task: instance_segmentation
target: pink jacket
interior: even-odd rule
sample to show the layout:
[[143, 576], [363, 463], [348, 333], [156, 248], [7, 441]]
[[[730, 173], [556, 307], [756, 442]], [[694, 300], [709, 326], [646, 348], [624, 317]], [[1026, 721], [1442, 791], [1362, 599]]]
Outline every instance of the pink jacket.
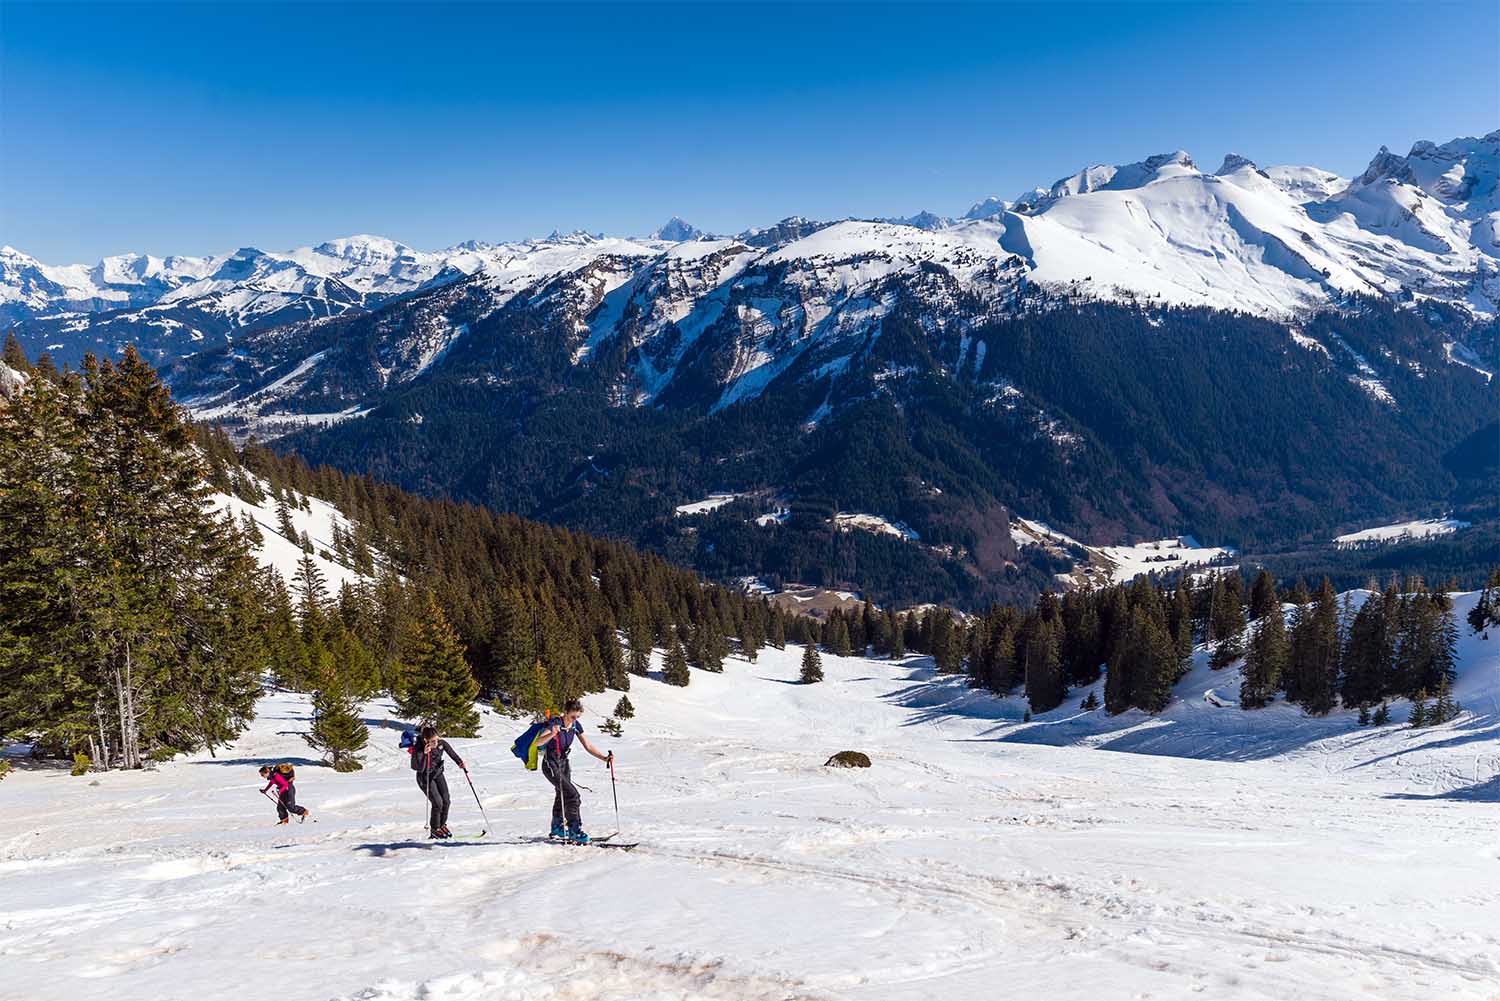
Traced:
[[279, 772], [273, 770], [269, 777], [269, 781], [262, 791], [268, 791], [273, 786], [277, 786], [278, 795], [283, 792], [289, 787], [289, 783], [286, 777]]

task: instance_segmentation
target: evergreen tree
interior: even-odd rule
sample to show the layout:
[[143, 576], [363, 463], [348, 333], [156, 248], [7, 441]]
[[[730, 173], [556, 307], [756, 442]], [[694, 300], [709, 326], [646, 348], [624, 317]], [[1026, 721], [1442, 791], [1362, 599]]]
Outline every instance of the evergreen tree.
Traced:
[[1346, 707], [1366, 708], [1380, 701], [1386, 694], [1386, 680], [1392, 673], [1393, 647], [1389, 640], [1387, 608], [1384, 595], [1377, 591], [1370, 595], [1353, 618], [1342, 658], [1344, 673], [1341, 689], [1341, 700]]
[[1131, 674], [1132, 688], [1131, 703], [1151, 714], [1162, 712], [1170, 702], [1172, 686], [1178, 676], [1178, 663], [1176, 649], [1160, 615], [1138, 607], [1134, 612], [1127, 646], [1133, 659]]
[[1332, 709], [1339, 676], [1339, 603], [1330, 581], [1325, 577], [1310, 611], [1301, 616], [1293, 635], [1291, 669], [1296, 678], [1297, 701], [1312, 715], [1325, 715]]
[[903, 621], [904, 617], [897, 615], [893, 610], [889, 615], [890, 632], [889, 649], [889, 656], [891, 660], [904, 660], [907, 650], [905, 639], [905, 626]]
[[1252, 585], [1250, 601], [1250, 619], [1259, 620], [1275, 609], [1279, 611], [1280, 603], [1273, 578], [1267, 570], [1262, 569], [1256, 577]]
[[629, 672], [644, 677], [649, 673], [652, 644], [652, 636], [650, 626], [643, 609], [640, 609], [627, 630], [627, 640], [629, 648], [628, 663]]
[[770, 620], [770, 626], [768, 632], [768, 639], [769, 645], [778, 650], [784, 650], [786, 645], [785, 620], [780, 610], [776, 610]]
[[358, 700], [348, 687], [339, 670], [325, 654], [325, 663], [319, 665], [321, 678], [318, 689], [313, 696], [314, 722], [305, 739], [310, 746], [324, 754], [337, 772], [359, 771], [363, 765], [360, 753], [368, 742], [368, 731], [358, 712]]
[[803, 684], [817, 683], [824, 680], [821, 658], [814, 643], [809, 642], [805, 647], [801, 663], [800, 679]]
[[622, 695], [616, 705], [613, 715], [620, 719], [629, 719], [634, 717], [634, 708], [627, 695]]
[[663, 675], [663, 681], [670, 685], [685, 687], [690, 683], [691, 677], [686, 653], [680, 640], [674, 637], [667, 651], [664, 662]]
[[1235, 662], [1244, 652], [1243, 638], [1246, 625], [1238, 584], [1238, 575], [1220, 574], [1216, 576], [1213, 594], [1213, 608], [1210, 624], [1211, 638], [1217, 641], [1210, 658], [1210, 667], [1216, 670], [1224, 668]]
[[279, 492], [276, 495], [276, 511], [278, 522], [278, 532], [289, 541], [296, 542], [300, 539], [292, 518], [290, 506], [283, 493]]
[[1018, 653], [1018, 659], [1022, 660], [1028, 701], [1032, 712], [1046, 712], [1061, 703], [1066, 693], [1066, 681], [1062, 667], [1057, 631], [1058, 627], [1037, 615], [1030, 616], [1023, 630], [1024, 652]]
[[132, 767], [182, 751], [222, 744], [241, 731], [253, 712], [257, 673], [265, 659], [260, 641], [264, 604], [249, 543], [233, 521], [215, 516], [207, 501], [209, 468], [186, 421], [150, 367], [128, 348], [117, 365], [86, 356], [82, 373], [49, 377], [39, 359], [38, 376], [0, 410], [0, 732], [34, 731], [55, 748], [88, 746], [90, 760], [102, 767]]
[[479, 718], [473, 704], [479, 693], [479, 687], [465, 658], [461, 642], [429, 590], [422, 602], [404, 667], [402, 688], [397, 700], [398, 710], [405, 718], [433, 723], [443, 734], [461, 737], [477, 736]]
[[829, 652], [837, 656], [850, 656], [852, 652], [851, 642], [848, 627], [843, 615], [836, 610], [830, 616], [828, 629], [825, 630], [824, 643]]
[[1382, 701], [1375, 711], [1372, 719], [1372, 723], [1377, 726], [1381, 726], [1387, 724], [1389, 720], [1389, 705]]
[[13, 332], [8, 331], [5, 336], [3, 349], [0, 353], [0, 361], [15, 371], [25, 374], [31, 372], [31, 366], [24, 352], [15, 337]]
[[1271, 702], [1287, 667], [1289, 655], [1289, 644], [1279, 601], [1271, 611], [1261, 617], [1246, 650], [1240, 694], [1241, 709], [1262, 709]]
[[1414, 729], [1428, 725], [1428, 713], [1426, 703], [1428, 694], [1423, 690], [1414, 694], [1411, 699], [1411, 708], [1409, 716], [1409, 726]]
[[547, 673], [538, 658], [533, 663], [526, 676], [517, 687], [515, 694], [515, 703], [517, 707], [537, 717], [554, 712], [558, 703], [551, 688]]

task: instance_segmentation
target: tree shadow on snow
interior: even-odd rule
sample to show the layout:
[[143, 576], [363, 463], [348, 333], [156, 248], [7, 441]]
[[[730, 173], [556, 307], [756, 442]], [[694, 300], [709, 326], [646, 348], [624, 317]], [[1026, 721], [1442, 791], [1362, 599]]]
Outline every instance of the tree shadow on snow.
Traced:
[[[1178, 697], [1164, 713], [1155, 716], [1133, 709], [1112, 717], [1099, 710], [1080, 713], [1075, 692], [1062, 707], [1023, 723], [1024, 701], [1004, 699], [986, 690], [970, 688], [964, 675], [938, 675], [929, 656], [911, 661], [906, 686], [880, 697], [911, 712], [903, 725], [914, 726], [950, 719], [965, 719], [990, 723], [974, 736], [952, 739], [956, 742], [993, 742], [1063, 747], [1085, 740], [1095, 749], [1217, 761], [1254, 761], [1275, 757], [1330, 738], [1342, 738], [1348, 748], [1390, 736], [1391, 726], [1362, 732], [1348, 716], [1312, 717], [1283, 702], [1255, 712], [1195, 706]], [[1419, 743], [1351, 767], [1360, 767], [1423, 748], [1436, 749], [1500, 737], [1500, 717], [1478, 714], [1451, 725], [1458, 733], [1448, 739]]]
[[251, 758], [216, 758], [189, 762], [196, 765], [237, 766], [251, 766], [258, 767], [264, 765], [273, 766], [280, 763], [289, 763], [298, 767], [317, 767], [326, 766], [326, 762], [319, 759], [300, 757], [277, 756], [273, 757]]
[[1443, 800], [1473, 802], [1500, 802], [1500, 775], [1496, 775], [1486, 781], [1440, 793], [1429, 794], [1411, 793], [1393, 793], [1386, 795], [1385, 799], [1402, 800]]

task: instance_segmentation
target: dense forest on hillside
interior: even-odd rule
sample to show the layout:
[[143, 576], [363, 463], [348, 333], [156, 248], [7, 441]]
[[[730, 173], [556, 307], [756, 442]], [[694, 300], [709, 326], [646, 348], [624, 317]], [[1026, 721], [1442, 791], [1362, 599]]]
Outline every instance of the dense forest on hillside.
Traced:
[[[702, 335], [666, 393], [650, 407], [619, 406], [618, 386], [630, 366], [628, 345], [606, 343], [583, 365], [570, 363], [571, 334], [549, 325], [548, 316], [514, 305], [476, 322], [431, 372], [380, 393], [372, 413], [358, 420], [299, 433], [275, 446], [424, 494], [451, 497], [635, 543], [722, 581], [751, 574], [862, 590], [884, 604], [943, 599], [971, 609], [1034, 598], [1056, 572], [1042, 554], [1015, 549], [1005, 528], [1010, 515], [1037, 518], [1095, 542], [1190, 533], [1207, 542], [1254, 548], [1327, 537], [1335, 526], [1476, 497], [1465, 444], [1500, 406], [1500, 387], [1446, 359], [1447, 328], [1409, 310], [1368, 302], [1309, 317], [1295, 337], [1282, 323], [1218, 311], [1075, 302], [1041, 304], [1003, 318], [933, 329], [921, 317], [898, 309], [869, 337], [807, 352], [756, 398], [712, 411], [723, 368], [739, 349], [734, 330], [714, 328]], [[809, 518], [762, 524], [758, 518], [788, 500], [874, 514], [912, 526], [919, 542], [840, 532]], [[746, 502], [705, 516], [678, 518], [673, 508], [714, 492], [738, 492]], [[1379, 398], [1364, 370], [1375, 371], [1390, 401]]]

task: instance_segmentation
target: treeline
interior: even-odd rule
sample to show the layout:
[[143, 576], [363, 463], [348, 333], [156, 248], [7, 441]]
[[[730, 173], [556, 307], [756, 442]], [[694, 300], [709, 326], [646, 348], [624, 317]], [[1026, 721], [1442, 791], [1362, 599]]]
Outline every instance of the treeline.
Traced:
[[[1134, 707], [1155, 714], [1168, 706], [1174, 684], [1190, 670], [1195, 645], [1209, 644], [1209, 666], [1220, 670], [1244, 659], [1240, 704], [1245, 709], [1263, 708], [1280, 696], [1317, 716], [1341, 705], [1366, 711], [1399, 697], [1422, 707], [1419, 722], [1439, 722], [1458, 711], [1451, 698], [1458, 627], [1446, 586], [1432, 589], [1416, 576], [1375, 589], [1356, 610], [1351, 594], [1340, 599], [1326, 578], [1315, 593], [1300, 582], [1280, 592], [1270, 574], [1262, 571], [1247, 589], [1239, 574], [1221, 573], [1164, 585], [1149, 576], [1107, 588], [1043, 594], [1032, 609], [993, 605], [984, 615], [966, 621], [941, 608], [910, 614], [880, 613], [867, 604], [860, 612], [833, 611], [825, 624], [798, 623], [791, 637], [840, 654], [864, 650], [868, 642], [877, 654], [901, 657], [907, 649], [932, 655], [938, 673], [967, 673], [971, 685], [1004, 694], [1023, 689], [1032, 712], [1045, 712], [1061, 704], [1070, 689], [1091, 686], [1104, 676], [1103, 708], [1112, 715]], [[1500, 570], [1493, 570], [1468, 623], [1476, 632], [1500, 622]]]

